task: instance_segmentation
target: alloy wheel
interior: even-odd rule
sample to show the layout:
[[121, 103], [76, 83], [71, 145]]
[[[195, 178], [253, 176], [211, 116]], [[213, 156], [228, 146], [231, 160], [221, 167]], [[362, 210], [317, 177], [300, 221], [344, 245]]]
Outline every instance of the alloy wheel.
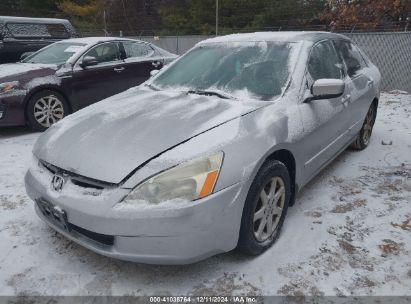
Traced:
[[53, 124], [57, 122], [65, 116], [63, 102], [53, 95], [49, 96], [45, 96], [39, 99], [35, 102], [34, 109], [34, 117], [39, 124], [44, 127], [49, 128]]
[[254, 213], [254, 236], [258, 242], [264, 242], [272, 236], [278, 225], [284, 209], [285, 199], [285, 188], [284, 181], [279, 177], [274, 177], [262, 188]]

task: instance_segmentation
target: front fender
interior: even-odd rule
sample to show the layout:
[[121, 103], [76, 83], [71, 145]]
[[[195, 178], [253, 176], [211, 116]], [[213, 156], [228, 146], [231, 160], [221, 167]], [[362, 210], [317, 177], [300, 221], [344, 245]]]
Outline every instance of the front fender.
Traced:
[[294, 118], [290, 120], [289, 115], [296, 115], [297, 107], [285, 108], [272, 104], [225, 123], [193, 138], [166, 152], [151, 161], [140, 169], [122, 185], [126, 188], [133, 188], [142, 182], [158, 173], [185, 161], [214, 153], [218, 151], [223, 151], [225, 155], [221, 171], [214, 190], [218, 191], [240, 182], [252, 181], [262, 164], [270, 155], [276, 151], [284, 149], [294, 153], [293, 141], [297, 140], [301, 124], [294, 124]]

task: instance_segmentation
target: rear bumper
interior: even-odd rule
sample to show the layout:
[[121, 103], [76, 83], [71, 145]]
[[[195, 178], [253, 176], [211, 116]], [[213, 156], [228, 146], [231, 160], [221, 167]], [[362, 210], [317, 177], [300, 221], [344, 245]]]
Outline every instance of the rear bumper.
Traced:
[[25, 125], [25, 112], [24, 114], [25, 109], [24, 100], [25, 102], [26, 91], [20, 90], [12, 93], [0, 95], [0, 126], [10, 126]]
[[93, 202], [78, 196], [69, 198], [62, 195], [58, 196], [54, 195], [47, 185], [28, 171], [25, 178], [27, 194], [34, 200], [43, 199], [62, 209], [66, 212], [69, 225], [74, 225], [75, 229], [68, 231], [53, 223], [48, 216], [44, 215], [36, 204], [36, 211], [40, 218], [56, 230], [73, 241], [97, 253], [118, 259], [151, 264], [186, 264], [195, 262], [216, 254], [229, 251], [235, 248], [238, 240], [243, 205], [242, 184], [237, 184], [222, 190], [208, 197], [182, 207], [154, 208], [136, 208], [124, 210], [116, 208], [124, 195], [114, 194], [97, 203], [101, 208], [88, 208]]

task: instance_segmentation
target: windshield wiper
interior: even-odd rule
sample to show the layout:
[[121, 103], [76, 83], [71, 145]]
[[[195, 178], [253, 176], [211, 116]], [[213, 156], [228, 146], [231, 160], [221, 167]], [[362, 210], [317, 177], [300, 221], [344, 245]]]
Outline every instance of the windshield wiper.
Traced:
[[160, 88], [157, 87], [152, 84], [146, 84], [144, 85], [155, 91], [160, 91]]
[[190, 90], [186, 93], [189, 94], [193, 94], [209, 96], [216, 96], [223, 99], [236, 99], [236, 98], [224, 92], [217, 90], [201, 90], [197, 89], [195, 90]]

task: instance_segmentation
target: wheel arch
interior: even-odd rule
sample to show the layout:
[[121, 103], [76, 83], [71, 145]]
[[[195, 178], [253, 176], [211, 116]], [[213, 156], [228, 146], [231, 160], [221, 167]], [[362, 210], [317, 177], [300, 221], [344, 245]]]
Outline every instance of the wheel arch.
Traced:
[[377, 97], [375, 97], [372, 102], [372, 104], [374, 104], [378, 109], [379, 102], [379, 98]]
[[[268, 172], [262, 169], [273, 161], [280, 162], [285, 165], [289, 173], [291, 181], [291, 197], [288, 206], [292, 206], [294, 204], [295, 196], [297, 188], [296, 183], [296, 161], [292, 152], [285, 147], [277, 147], [277, 149], [270, 151], [258, 161], [260, 165], [254, 174], [254, 178], [250, 179], [251, 186], [248, 190], [246, 199], [242, 210], [238, 242], [236, 248], [245, 253], [251, 255], [257, 255], [270, 247], [279, 236], [279, 232], [274, 234], [272, 243], [267, 246], [269, 247], [256, 247], [250, 240], [249, 232], [250, 226], [249, 215], [251, 202], [248, 200], [250, 192], [254, 195], [255, 188], [251, 187], [256, 179], [257, 179], [260, 172]], [[280, 230], [285, 217], [284, 216], [279, 224]]]
[[287, 168], [290, 176], [291, 182], [291, 196], [289, 204], [291, 206], [293, 205], [295, 201], [295, 197], [298, 190], [298, 187], [296, 183], [296, 162], [295, 158], [293, 154], [290, 150], [285, 149], [281, 149], [275, 151], [268, 156], [265, 161], [270, 160], [276, 160], [282, 162]]
[[375, 97], [372, 102], [372, 106], [373, 105], [375, 106], [375, 110], [376, 114], [374, 118], [373, 125], [375, 122], [378, 110], [379, 101], [378, 97]]

